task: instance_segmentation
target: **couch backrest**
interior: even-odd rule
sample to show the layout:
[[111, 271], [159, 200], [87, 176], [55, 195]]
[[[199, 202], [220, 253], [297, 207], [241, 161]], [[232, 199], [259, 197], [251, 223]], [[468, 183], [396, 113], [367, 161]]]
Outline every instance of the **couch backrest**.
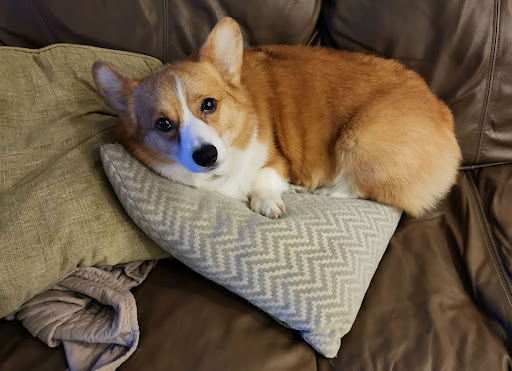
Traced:
[[151, 55], [166, 63], [185, 57], [194, 51], [202, 44], [217, 21], [226, 16], [234, 17], [240, 24], [247, 46], [276, 43], [289, 44], [306, 44], [317, 34], [316, 29], [321, 7], [321, 0], [260, 0], [256, 1], [222, 0], [78, 0], [74, 1], [42, 0], [34, 1], [0, 0], [0, 44], [33, 48], [38, 48], [56, 43], [76, 43], [130, 51]]
[[396, 0], [377, 1], [371, 0], [324, 0], [321, 21], [321, 31], [324, 43], [333, 47], [371, 53], [400, 60], [423, 76], [431, 87], [453, 110], [456, 120], [457, 136], [462, 149], [466, 165], [512, 162], [512, 1], [508, 0], [426, 0], [422, 1]]
[[466, 166], [477, 166], [503, 162], [512, 162], [512, 0], [427, 0], [421, 1], [399, 0], [376, 1], [372, 0], [250, 0], [143, 0], [135, 1], [113, 0], [108, 1], [86, 0], [67, 2], [52, 0], [27, 1], [1, 0], [0, 5], [0, 44], [36, 48], [59, 42], [79, 43], [137, 52], [154, 56], [167, 63], [188, 55], [200, 46], [215, 23], [227, 14], [240, 22], [247, 46], [272, 43], [293, 44], [322, 44], [333, 47], [364, 52], [398, 59], [421, 74], [433, 89], [453, 110], [456, 120], [457, 137], [462, 148]]

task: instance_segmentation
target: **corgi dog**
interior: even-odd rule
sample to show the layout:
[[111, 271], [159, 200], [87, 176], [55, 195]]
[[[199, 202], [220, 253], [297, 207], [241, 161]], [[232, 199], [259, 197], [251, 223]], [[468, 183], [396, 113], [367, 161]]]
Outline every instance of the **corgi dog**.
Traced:
[[121, 119], [114, 136], [137, 159], [155, 172], [173, 181], [209, 190], [250, 202], [252, 211], [276, 219], [286, 210], [281, 196], [290, 183], [307, 187], [313, 192], [336, 197], [368, 199], [398, 208], [416, 217], [433, 208], [447, 193], [455, 182], [461, 159], [461, 152], [454, 134], [454, 121], [450, 109], [434, 95], [421, 77], [398, 62], [358, 53], [308, 46], [266, 46], [244, 49], [240, 28], [232, 18], [225, 18], [216, 25], [199, 51], [185, 59], [169, 65], [141, 80], [127, 76], [109, 63], [97, 60], [92, 67], [94, 81], [98, 91]]

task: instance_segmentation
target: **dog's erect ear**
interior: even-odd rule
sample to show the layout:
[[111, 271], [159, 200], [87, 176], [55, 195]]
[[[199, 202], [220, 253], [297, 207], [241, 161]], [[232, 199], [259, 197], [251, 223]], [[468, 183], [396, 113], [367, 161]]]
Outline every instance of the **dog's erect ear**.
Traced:
[[234, 84], [238, 84], [240, 80], [243, 55], [243, 38], [239, 27], [235, 20], [229, 17], [220, 20], [210, 34], [206, 42], [203, 46], [200, 52], [200, 56], [201, 60], [206, 60], [210, 62], [217, 68], [221, 75]]
[[133, 94], [133, 90], [137, 83], [137, 81], [121, 72], [111, 64], [103, 61], [95, 61], [92, 67], [93, 78], [97, 89], [110, 106], [119, 116], [124, 117], [130, 116], [128, 104]]

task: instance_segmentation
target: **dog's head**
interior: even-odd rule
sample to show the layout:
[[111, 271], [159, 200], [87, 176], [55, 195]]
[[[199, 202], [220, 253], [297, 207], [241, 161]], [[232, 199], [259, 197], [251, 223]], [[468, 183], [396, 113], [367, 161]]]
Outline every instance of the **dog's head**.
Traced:
[[220, 166], [227, 159], [229, 146], [244, 148], [247, 144], [247, 127], [251, 121], [250, 104], [241, 83], [241, 77], [243, 57], [243, 40], [238, 24], [230, 18], [225, 18], [217, 24], [198, 53], [191, 57], [170, 65], [140, 81], [124, 74], [109, 63], [98, 61], [93, 64], [93, 76], [97, 89], [114, 111], [120, 116], [122, 123], [116, 130], [116, 139], [126, 146], [136, 157], [150, 167], [171, 162], [178, 162], [189, 171], [197, 173], [210, 171]]

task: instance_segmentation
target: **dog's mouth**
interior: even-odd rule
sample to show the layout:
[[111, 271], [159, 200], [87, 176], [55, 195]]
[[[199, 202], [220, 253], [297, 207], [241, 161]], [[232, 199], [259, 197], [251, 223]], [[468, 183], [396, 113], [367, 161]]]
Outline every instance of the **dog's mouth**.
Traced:
[[[216, 161], [216, 162], [210, 165], [206, 166], [201, 166], [194, 162], [195, 163], [181, 163], [187, 170], [193, 173], [200, 174], [208, 174], [212, 173], [220, 168], [224, 161]], [[219, 175], [217, 174], [212, 174], [215, 175]]]
[[197, 172], [196, 170], [196, 173], [208, 173], [212, 172], [217, 169], [220, 165], [221, 164], [216, 164], [206, 167], [199, 168]]

